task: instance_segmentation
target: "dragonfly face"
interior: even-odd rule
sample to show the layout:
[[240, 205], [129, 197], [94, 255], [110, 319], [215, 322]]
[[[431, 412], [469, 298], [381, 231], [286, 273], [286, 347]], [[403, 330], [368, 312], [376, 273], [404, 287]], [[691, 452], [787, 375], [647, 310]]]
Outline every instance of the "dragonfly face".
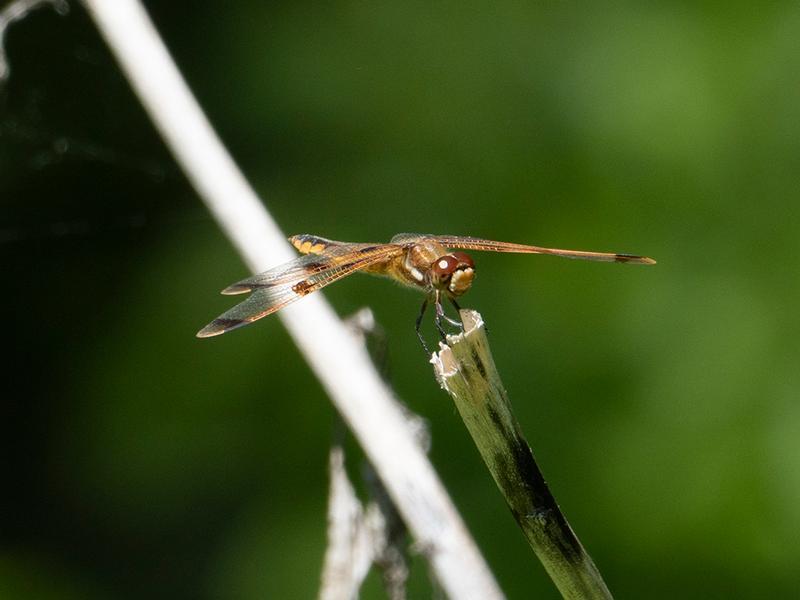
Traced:
[[470, 256], [463, 252], [454, 252], [437, 258], [431, 265], [429, 279], [432, 287], [454, 297], [460, 296], [470, 289], [475, 273], [474, 263]]
[[427, 296], [416, 323], [417, 333], [425, 346], [419, 331], [422, 317], [429, 301], [435, 302], [437, 327], [444, 336], [441, 319], [458, 324], [444, 315], [440, 300], [444, 295], [457, 307], [454, 299], [469, 290], [475, 275], [475, 265], [470, 256], [460, 251], [449, 252], [447, 248], [511, 253], [546, 254], [584, 260], [641, 264], [655, 264], [652, 259], [636, 255], [563, 250], [462, 236], [415, 234], [398, 234], [388, 243], [356, 243], [340, 242], [300, 233], [289, 240], [304, 256], [234, 284], [221, 291], [227, 295], [250, 293], [248, 298], [220, 316], [198, 332], [197, 337], [212, 337], [245, 325], [279, 310], [285, 306], [346, 276], [359, 271], [389, 277], [405, 285], [421, 289]]

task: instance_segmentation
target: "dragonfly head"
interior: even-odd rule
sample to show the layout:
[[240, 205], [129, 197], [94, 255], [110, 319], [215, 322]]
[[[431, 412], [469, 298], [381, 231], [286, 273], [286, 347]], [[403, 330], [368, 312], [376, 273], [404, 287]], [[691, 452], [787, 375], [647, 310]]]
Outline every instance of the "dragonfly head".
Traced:
[[474, 263], [470, 256], [463, 252], [455, 252], [436, 258], [431, 268], [431, 283], [434, 288], [444, 291], [452, 296], [460, 296], [470, 289], [475, 273]]

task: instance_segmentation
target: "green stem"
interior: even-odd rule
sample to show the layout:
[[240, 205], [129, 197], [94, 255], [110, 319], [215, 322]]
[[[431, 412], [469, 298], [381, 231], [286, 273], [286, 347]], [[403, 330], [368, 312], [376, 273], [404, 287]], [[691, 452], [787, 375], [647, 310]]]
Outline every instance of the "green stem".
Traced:
[[495, 366], [481, 316], [476, 311], [462, 310], [461, 315], [465, 330], [463, 334], [448, 337], [447, 342], [434, 357], [433, 363], [437, 378], [442, 386], [451, 396], [483, 459], [504, 496], [513, 515], [529, 543], [565, 599], [608, 599], [612, 597], [598, 570], [574, 533], [551, 493], [513, 414], [510, 401]]

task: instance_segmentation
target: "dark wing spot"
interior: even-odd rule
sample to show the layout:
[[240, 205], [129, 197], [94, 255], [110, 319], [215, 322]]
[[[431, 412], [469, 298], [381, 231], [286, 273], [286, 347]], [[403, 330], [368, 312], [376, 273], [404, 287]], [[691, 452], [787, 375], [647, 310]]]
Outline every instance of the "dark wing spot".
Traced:
[[303, 267], [306, 272], [311, 273], [315, 273], [327, 267], [331, 263], [321, 261], [312, 262], [306, 263]]
[[240, 319], [218, 318], [213, 321], [203, 329], [197, 333], [197, 337], [210, 337], [218, 335], [239, 327], [248, 323], [248, 321]]
[[377, 246], [368, 246], [357, 251], [358, 254], [366, 254], [371, 252], [375, 250]]
[[223, 290], [223, 294], [229, 295], [253, 291], [253, 290], [271, 287], [276, 284], [269, 282], [262, 283], [258, 282], [250, 283], [244, 285], [239, 285], [235, 284]]
[[256, 286], [252, 284], [244, 284], [236, 283], [238, 284], [233, 284], [222, 290], [220, 294], [227, 295], [235, 295], [249, 292]]
[[223, 319], [222, 318], [213, 320], [215, 325], [228, 329], [239, 326], [243, 324], [247, 323], [247, 321], [242, 319], [231, 319], [227, 318]]
[[304, 281], [299, 282], [292, 287], [292, 291], [296, 293], [296, 294], [300, 296], [304, 296], [310, 293], [313, 284], [306, 280], [302, 280]]
[[614, 258], [616, 262], [626, 263], [631, 262], [631, 263], [651, 265], [656, 264], [656, 261], [648, 257], [641, 256], [637, 255], [627, 254], [616, 254]]
[[292, 245], [299, 251], [304, 254], [319, 254], [331, 245], [331, 241], [315, 236], [307, 234], [299, 234], [288, 238]]

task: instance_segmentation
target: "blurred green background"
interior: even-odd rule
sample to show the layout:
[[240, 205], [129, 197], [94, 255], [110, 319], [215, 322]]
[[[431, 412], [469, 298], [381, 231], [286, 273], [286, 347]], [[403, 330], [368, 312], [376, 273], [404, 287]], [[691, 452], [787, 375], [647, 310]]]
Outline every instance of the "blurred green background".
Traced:
[[[147, 7], [210, 118], [287, 235], [304, 231], [350, 241], [382, 241], [401, 231], [465, 234], [568, 248], [644, 253], [659, 260], [657, 267], [639, 268], [526, 256], [475, 254], [479, 278], [463, 304], [480, 310], [490, 325], [495, 357], [529, 441], [562, 507], [618, 598], [783, 598], [800, 596], [800, 280], [798, 276], [800, 160], [800, 5], [796, 2], [627, 2], [600, 4], [501, 2], [147, 2]], [[247, 272], [167, 153], [87, 17], [77, 5], [66, 18], [42, 9], [7, 31], [12, 74], [0, 91], [0, 255], [5, 342], [0, 431], [2, 463], [0, 585], [3, 598], [307, 598], [315, 596], [325, 541], [326, 460], [337, 417], [276, 317], [221, 338], [197, 341], [194, 332], [232, 303], [216, 292]], [[393, 385], [406, 403], [429, 420], [433, 436], [432, 459], [509, 598], [554, 598], [558, 595], [524, 541], [450, 403], [433, 378], [412, 329], [421, 297], [376, 279], [356, 276], [325, 291], [342, 316], [368, 303], [387, 332]], [[411, 598], [431, 597], [424, 561], [415, 560]], [[373, 576], [363, 597], [383, 597]]]

